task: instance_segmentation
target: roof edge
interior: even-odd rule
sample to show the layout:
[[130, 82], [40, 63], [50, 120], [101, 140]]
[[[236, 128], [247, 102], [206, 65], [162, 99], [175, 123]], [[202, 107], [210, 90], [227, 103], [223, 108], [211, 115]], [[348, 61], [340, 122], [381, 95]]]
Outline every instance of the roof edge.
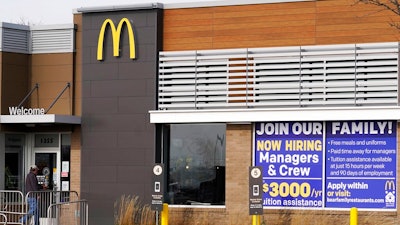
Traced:
[[3, 28], [15, 29], [20, 30], [24, 30], [28, 31], [30, 28], [30, 26], [29, 25], [17, 24], [5, 22], [0, 22], [0, 29]]
[[163, 8], [163, 4], [159, 3], [155, 2], [157, 3], [142, 3], [127, 5], [117, 5], [107, 6], [87, 7], [83, 7], [75, 9], [74, 12], [79, 13], [86, 13], [105, 12], [117, 11], [134, 10], [154, 9], [159, 9]]
[[31, 32], [32, 31], [41, 30], [48, 30], [65, 29], [75, 29], [76, 27], [76, 25], [72, 23], [67, 23], [69, 24], [61, 24], [43, 25], [34, 25], [30, 27]]
[[199, 1], [182, 2], [172, 3], [160, 3], [156, 2], [150, 3], [141, 3], [126, 5], [97, 6], [95, 7], [85, 7], [77, 8], [72, 10], [73, 14], [86, 13], [104, 12], [121, 11], [132, 10], [155, 9], [165, 9], [194, 8], [211, 7], [226, 6], [241, 5], [264, 4], [281, 3], [300, 2], [304, 2], [317, 1], [315, 0], [216, 0], [201, 0]]
[[174, 3], [164, 4], [164, 9], [170, 9], [189, 8], [193, 8], [210, 7], [227, 6], [231, 6], [236, 5], [234, 6], [245, 5], [264, 4], [281, 3], [300, 2], [304, 2], [317, 1], [315, 0], [221, 0], [217, 1], [213, 0], [205, 0], [207, 1], [192, 2], [188, 2]]

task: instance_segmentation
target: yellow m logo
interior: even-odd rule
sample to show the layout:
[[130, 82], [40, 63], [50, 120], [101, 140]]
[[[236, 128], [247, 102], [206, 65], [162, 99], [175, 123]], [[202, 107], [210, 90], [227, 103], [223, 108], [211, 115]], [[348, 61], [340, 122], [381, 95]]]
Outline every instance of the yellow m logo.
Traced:
[[103, 59], [103, 53], [104, 39], [106, 27], [109, 25], [111, 29], [113, 42], [113, 55], [116, 57], [120, 56], [119, 55], [119, 48], [122, 28], [124, 24], [126, 25], [128, 33], [129, 40], [130, 56], [131, 60], [136, 58], [135, 47], [134, 33], [130, 22], [127, 18], [122, 18], [124, 19], [121, 19], [117, 27], [116, 28], [114, 22], [110, 19], [106, 19], [103, 23], [99, 34], [98, 41], [97, 56], [97, 60], [102, 61]]
[[385, 183], [385, 190], [395, 190], [395, 182], [392, 180], [387, 180]]

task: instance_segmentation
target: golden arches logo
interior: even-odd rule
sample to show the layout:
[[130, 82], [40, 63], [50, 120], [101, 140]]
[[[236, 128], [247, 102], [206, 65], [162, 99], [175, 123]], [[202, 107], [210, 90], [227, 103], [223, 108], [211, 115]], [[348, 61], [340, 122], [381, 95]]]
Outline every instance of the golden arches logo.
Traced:
[[387, 180], [385, 183], [385, 190], [395, 190], [395, 182], [392, 180]]
[[117, 27], [116, 28], [114, 22], [110, 19], [106, 19], [103, 23], [99, 34], [98, 41], [97, 56], [97, 60], [102, 61], [103, 59], [103, 53], [104, 39], [106, 27], [109, 25], [111, 29], [112, 34], [113, 48], [113, 55], [116, 57], [120, 56], [119, 55], [119, 48], [122, 29], [123, 25], [125, 24], [127, 29], [129, 41], [130, 56], [131, 60], [136, 58], [135, 45], [134, 33], [130, 22], [127, 18], [122, 18], [119, 22]]

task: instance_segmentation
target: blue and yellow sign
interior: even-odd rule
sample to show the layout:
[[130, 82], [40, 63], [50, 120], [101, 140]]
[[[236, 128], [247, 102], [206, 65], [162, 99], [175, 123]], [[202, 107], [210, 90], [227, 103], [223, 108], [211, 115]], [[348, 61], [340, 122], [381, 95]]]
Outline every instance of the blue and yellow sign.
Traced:
[[263, 167], [264, 182], [263, 186], [264, 198], [263, 206], [282, 207], [322, 207], [323, 201], [322, 189], [323, 155], [323, 126], [322, 122], [290, 122], [274, 123], [255, 123], [255, 165]]
[[326, 139], [326, 178], [325, 184], [326, 188], [326, 207], [343, 208], [348, 208], [352, 207], [374, 209], [396, 209], [395, 198], [396, 198], [395, 185], [396, 181], [397, 137], [396, 121], [342, 121], [340, 122], [331, 122], [327, 123]]
[[339, 122], [275, 122], [255, 123], [254, 130], [254, 166], [261, 166], [263, 170], [263, 203], [264, 207], [297, 207], [328, 208], [349, 208], [354, 207], [372, 209], [396, 209], [396, 182], [397, 136], [396, 121], [343, 121]]

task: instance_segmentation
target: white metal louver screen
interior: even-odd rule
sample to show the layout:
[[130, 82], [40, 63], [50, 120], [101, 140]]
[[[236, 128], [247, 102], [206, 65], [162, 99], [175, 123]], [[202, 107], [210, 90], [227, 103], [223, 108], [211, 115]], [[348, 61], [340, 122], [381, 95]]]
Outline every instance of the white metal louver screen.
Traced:
[[27, 26], [10, 24], [6, 23], [0, 23], [0, 42], [1, 40], [0, 47], [0, 51], [8, 52], [25, 53], [23, 54], [29, 53], [29, 30]]
[[24, 25], [5, 23], [0, 23], [0, 51], [28, 54], [45, 53], [57, 53], [74, 52], [75, 50], [74, 42], [75, 28], [73, 24], [56, 25], [36, 26], [31, 27]]
[[31, 31], [32, 43], [32, 54], [39, 53], [47, 53], [70, 52], [74, 52], [74, 30], [73, 26], [59, 26], [59, 27], [40, 29], [33, 28]]
[[300, 107], [394, 105], [398, 105], [398, 43], [376, 43], [372, 44], [360, 44], [338, 45], [283, 47], [243, 49], [161, 52], [159, 58], [159, 109], [204, 109], [228, 107], [256, 107], [260, 108], [273, 107]]

